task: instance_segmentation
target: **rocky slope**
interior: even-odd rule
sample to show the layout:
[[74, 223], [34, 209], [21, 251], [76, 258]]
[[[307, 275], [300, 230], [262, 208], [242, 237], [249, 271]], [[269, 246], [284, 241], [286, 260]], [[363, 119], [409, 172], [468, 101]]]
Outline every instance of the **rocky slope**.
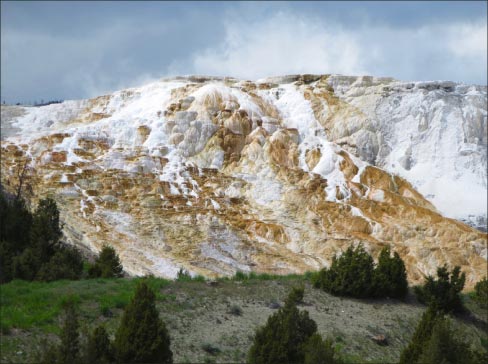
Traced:
[[2, 107], [2, 185], [12, 189], [17, 186], [19, 172], [28, 161], [28, 188], [32, 201], [49, 194], [57, 200], [62, 211], [67, 241], [97, 251], [104, 242], [114, 245], [129, 273], [174, 276], [180, 267], [206, 276], [231, 274], [237, 270], [280, 273], [312, 271], [330, 263], [332, 256], [353, 243], [362, 243], [375, 255], [384, 244], [391, 244], [406, 261], [410, 281], [417, 282], [426, 274], [433, 274], [439, 264], [461, 265], [468, 276], [468, 288], [486, 273], [486, 234], [448, 217], [486, 222], [486, 87], [458, 85], [444, 82], [402, 83], [387, 78], [302, 75], [270, 78], [254, 82], [204, 77], [191, 77], [165, 80], [89, 100], [73, 101], [36, 108]]

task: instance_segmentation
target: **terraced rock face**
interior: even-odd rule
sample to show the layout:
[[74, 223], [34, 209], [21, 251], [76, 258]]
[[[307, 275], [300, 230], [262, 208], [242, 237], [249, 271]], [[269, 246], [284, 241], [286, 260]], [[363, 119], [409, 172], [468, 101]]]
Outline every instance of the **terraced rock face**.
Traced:
[[105, 242], [116, 248], [128, 273], [173, 277], [180, 267], [207, 276], [233, 274], [236, 270], [279, 273], [302, 272], [328, 266], [333, 256], [353, 243], [362, 243], [375, 256], [384, 245], [390, 244], [406, 261], [410, 282], [418, 282], [442, 264], [460, 265], [467, 274], [468, 288], [486, 274], [486, 234], [448, 217], [486, 219], [486, 87], [465, 86], [448, 83], [400, 83], [386, 78], [302, 75], [267, 79], [256, 82], [197, 77], [166, 80], [89, 100], [73, 101], [36, 108], [2, 106], [2, 184], [13, 191], [18, 184], [19, 171], [28, 163], [25, 192], [33, 202], [48, 194], [57, 200], [61, 210], [66, 240], [97, 252]]

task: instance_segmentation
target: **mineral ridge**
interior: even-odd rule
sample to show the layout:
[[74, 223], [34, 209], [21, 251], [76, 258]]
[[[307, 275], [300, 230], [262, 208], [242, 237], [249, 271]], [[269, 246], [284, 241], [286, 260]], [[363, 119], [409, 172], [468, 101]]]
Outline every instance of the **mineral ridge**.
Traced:
[[12, 191], [17, 187], [22, 169], [26, 166], [24, 193], [33, 204], [44, 195], [54, 197], [60, 206], [66, 242], [97, 252], [103, 244], [111, 244], [117, 251], [127, 272], [136, 275], [150, 274], [173, 278], [180, 268], [206, 276], [229, 275], [241, 270], [282, 274], [315, 270], [329, 265], [333, 257], [352, 244], [362, 243], [375, 258], [382, 247], [389, 244], [406, 262], [409, 281], [416, 284], [442, 264], [459, 265], [467, 274], [467, 288], [486, 275], [488, 235], [460, 221], [479, 227], [486, 226], [487, 176], [487, 86], [473, 86], [444, 82], [401, 82], [386, 78], [327, 75], [291, 75], [254, 81], [198, 76], [167, 79], [87, 100], [71, 101], [40, 107], [2, 106], [2, 185]]

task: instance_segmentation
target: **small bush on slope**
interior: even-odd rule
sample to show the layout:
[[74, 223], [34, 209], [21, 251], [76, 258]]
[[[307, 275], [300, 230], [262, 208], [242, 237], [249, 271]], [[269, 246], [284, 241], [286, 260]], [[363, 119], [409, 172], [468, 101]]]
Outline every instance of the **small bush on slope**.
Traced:
[[288, 300], [290, 300], [297, 304], [303, 303], [304, 293], [304, 286], [302, 285], [300, 286], [292, 287], [290, 294], [289, 292]]
[[308, 339], [304, 347], [304, 364], [338, 364], [343, 362], [336, 357], [333, 345], [331, 339], [323, 340], [319, 334], [315, 333]]
[[116, 253], [115, 248], [105, 245], [104, 245], [101, 250], [96, 260], [94, 265], [90, 267], [89, 272], [90, 278], [98, 278], [96, 277], [106, 278], [123, 277], [123, 268], [120, 261], [119, 257]]
[[248, 364], [296, 363], [302, 363], [306, 360], [321, 360], [330, 356], [330, 345], [323, 342], [319, 334], [317, 334], [317, 325], [309, 316], [307, 311], [299, 311], [296, 306], [296, 297], [292, 294], [285, 300], [285, 306], [268, 318], [266, 325], [257, 330], [251, 347], [248, 353]]

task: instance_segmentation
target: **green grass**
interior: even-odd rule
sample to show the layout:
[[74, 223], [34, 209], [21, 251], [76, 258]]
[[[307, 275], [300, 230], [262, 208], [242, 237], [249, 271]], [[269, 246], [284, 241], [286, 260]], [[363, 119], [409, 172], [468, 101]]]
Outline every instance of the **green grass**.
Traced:
[[288, 281], [292, 280], [301, 281], [310, 281], [310, 280], [314, 272], [307, 272], [304, 274], [296, 274], [280, 275], [264, 273], [254, 273], [256, 272], [245, 273], [238, 270], [233, 277], [222, 277], [217, 279], [220, 281], [238, 281], [242, 282], [253, 281], [268, 281], [272, 280], [281, 281]]
[[205, 282], [206, 280], [205, 276], [199, 275], [193, 276], [186, 270], [182, 268], [181, 267], [177, 274], [176, 281], [181, 282]]
[[[185, 357], [195, 361], [220, 359], [240, 361], [249, 348], [244, 343], [252, 341], [254, 329], [251, 324], [240, 328], [253, 314], [269, 313], [268, 302], [280, 302], [293, 287], [305, 285], [310, 309], [327, 307], [328, 316], [324, 318], [323, 310], [317, 313], [324, 320], [333, 320], [344, 306], [357, 307], [357, 315], [364, 320], [362, 326], [370, 331], [379, 331], [383, 326], [392, 342], [390, 347], [380, 348], [364, 335], [356, 336], [349, 331], [346, 323], [344, 331], [335, 328], [323, 334], [333, 338], [338, 355], [348, 364], [364, 363], [366, 358], [371, 363], [387, 362], [396, 356], [399, 349], [398, 340], [404, 341], [409, 340], [423, 309], [415, 302], [386, 305], [391, 309], [398, 310], [397, 315], [391, 315], [389, 325], [377, 322], [376, 308], [369, 301], [338, 299], [310, 286], [310, 274], [281, 276], [268, 274], [244, 273], [240, 272], [231, 277], [217, 279], [218, 284], [208, 286], [204, 277], [191, 277], [185, 274], [173, 281], [151, 277], [144, 278], [156, 293], [156, 305], [174, 340], [179, 351], [177, 355], [179, 362], [185, 362]], [[1, 351], [7, 362], [35, 362], [35, 348], [42, 347], [41, 339], [55, 340], [59, 330], [64, 302], [74, 301], [78, 309], [81, 330], [86, 334], [102, 323], [113, 338], [125, 306], [130, 302], [136, 285], [143, 278], [91, 279], [93, 280], [42, 282], [28, 282], [17, 280], [0, 286], [2, 334]], [[456, 320], [467, 331], [467, 341], [477, 347], [488, 347], [488, 341], [484, 333], [469, 321]], [[482, 317], [486, 317], [486, 310], [480, 309], [467, 292], [463, 297], [468, 308]], [[197, 336], [190, 334], [195, 330], [200, 333], [208, 332], [207, 327], [225, 327], [221, 334], [214, 337]], [[221, 351], [215, 355], [201, 347], [209, 342]], [[237, 315], [233, 304], [242, 309], [241, 315]], [[192, 337], [191, 344], [184, 341], [188, 336]], [[264, 314], [261, 325], [267, 321]], [[204, 320], [193, 320], [203, 316]], [[380, 309], [384, 302], [377, 305]]]
[[[129, 303], [137, 283], [143, 278], [133, 279], [97, 279], [73, 281], [37, 282], [31, 282], [16, 280], [1, 286], [1, 332], [8, 332], [13, 328], [28, 329], [37, 328], [47, 332], [58, 332], [57, 318], [61, 312], [63, 306], [68, 300], [72, 301], [79, 307], [82, 314], [93, 314], [93, 306], [98, 304], [98, 310], [94, 310], [96, 315], [107, 314], [110, 310], [123, 308]], [[165, 296], [161, 294], [160, 290], [169, 284], [168, 280], [150, 277], [144, 278], [155, 292], [158, 301], [166, 300]]]
[[[162, 295], [160, 291], [172, 281], [153, 277], [122, 279], [113, 278], [109, 279], [87, 279], [76, 281], [31, 282], [19, 280], [15, 280], [1, 286], [1, 332], [7, 333], [13, 328], [28, 330], [34, 328], [47, 332], [57, 333], [59, 329], [58, 318], [64, 305], [68, 300], [73, 301], [80, 310], [81, 315], [87, 318], [95, 318], [99, 316], [110, 317], [113, 311], [122, 309], [129, 303], [135, 289], [136, 284], [142, 279], [146, 280], [156, 293], [158, 301], [171, 300], [171, 295]], [[219, 278], [218, 281], [238, 281], [246, 283], [274, 280], [303, 282], [309, 279], [310, 274], [298, 275], [299, 274], [279, 275], [236, 272], [234, 277]], [[191, 277], [185, 274], [181, 274], [176, 281], [181, 282], [204, 282], [205, 278], [201, 276]]]

